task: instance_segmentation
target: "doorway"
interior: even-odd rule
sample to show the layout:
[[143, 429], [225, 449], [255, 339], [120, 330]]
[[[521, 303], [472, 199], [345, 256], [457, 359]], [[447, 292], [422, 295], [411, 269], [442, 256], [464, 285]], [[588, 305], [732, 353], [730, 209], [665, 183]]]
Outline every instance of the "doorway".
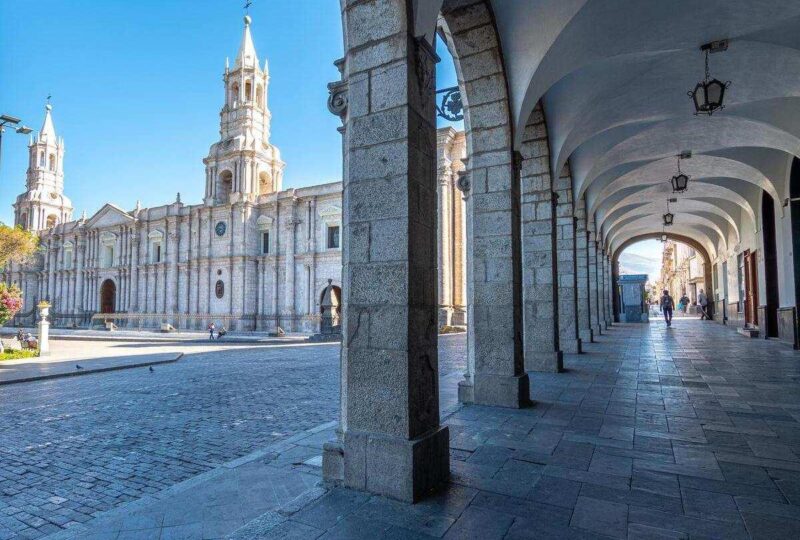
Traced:
[[744, 254], [744, 278], [745, 300], [745, 325], [749, 327], [758, 327], [758, 289], [756, 252], [748, 250]]
[[778, 338], [778, 310], [779, 304], [777, 252], [776, 244], [775, 211], [774, 199], [765, 191], [762, 198], [762, 222], [765, 274], [766, 296], [765, 321], [761, 321], [766, 325], [765, 333], [766, 337]]
[[115, 308], [116, 286], [113, 280], [107, 279], [101, 284], [100, 295], [100, 313], [115, 313]]

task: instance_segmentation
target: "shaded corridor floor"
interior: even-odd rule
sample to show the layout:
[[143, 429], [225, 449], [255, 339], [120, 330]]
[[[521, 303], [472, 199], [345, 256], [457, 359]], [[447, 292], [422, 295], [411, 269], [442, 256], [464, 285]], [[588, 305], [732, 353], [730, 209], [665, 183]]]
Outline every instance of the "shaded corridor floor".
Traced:
[[531, 374], [535, 407], [519, 411], [467, 406], [446, 419], [451, 431], [451, 481], [443, 493], [413, 506], [345, 489], [334, 489], [292, 515], [270, 513], [240, 532], [237, 538], [478, 538], [482, 539], [567, 538], [799, 538], [800, 530], [800, 354], [776, 342], [747, 339], [715, 323], [681, 320], [668, 330], [662, 324], [614, 326], [582, 355], [568, 355], [563, 374]]

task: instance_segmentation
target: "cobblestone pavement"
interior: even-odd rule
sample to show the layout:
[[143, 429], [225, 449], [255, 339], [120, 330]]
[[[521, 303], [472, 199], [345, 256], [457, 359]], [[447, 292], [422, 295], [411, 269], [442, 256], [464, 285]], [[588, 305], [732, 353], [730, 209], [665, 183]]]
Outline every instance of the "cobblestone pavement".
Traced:
[[565, 355], [566, 372], [558, 374], [530, 374], [534, 407], [520, 410], [467, 406], [446, 419], [451, 435], [451, 481], [443, 492], [412, 506], [352, 490], [335, 489], [288, 516], [271, 512], [250, 523], [235, 538], [372, 539], [526, 539], [643, 538], [800, 539], [800, 354], [777, 342], [745, 338], [715, 323], [678, 319], [668, 331], [661, 322], [644, 325], [618, 325], [587, 347], [588, 355]]
[[[291, 346], [206, 346], [176, 347], [186, 353], [180, 362], [157, 367], [153, 373], [144, 368], [12, 385], [0, 389], [0, 539], [38, 538], [75, 522], [86, 522], [105, 510], [158, 491], [281, 439], [336, 418], [338, 409], [339, 345]], [[441, 338], [442, 376], [463, 370], [464, 335]]]

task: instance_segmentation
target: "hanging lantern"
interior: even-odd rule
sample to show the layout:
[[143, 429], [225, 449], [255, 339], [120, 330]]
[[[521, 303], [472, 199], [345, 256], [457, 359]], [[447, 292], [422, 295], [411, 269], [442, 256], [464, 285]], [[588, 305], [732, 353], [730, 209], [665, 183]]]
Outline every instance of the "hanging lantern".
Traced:
[[687, 93], [692, 99], [695, 109], [695, 115], [703, 114], [710, 116], [716, 111], [724, 108], [724, 99], [725, 91], [731, 83], [730, 80], [724, 83], [717, 79], [711, 78], [708, 63], [708, 58], [709, 52], [717, 52], [727, 50], [727, 40], [723, 40], [701, 46], [701, 50], [705, 51], [705, 78], [695, 86], [694, 90]]
[[668, 211], [668, 212], [663, 215], [663, 218], [664, 226], [669, 226], [673, 225], [674, 218], [674, 214], [673, 214]]
[[677, 175], [672, 177], [671, 181], [673, 190], [673, 193], [681, 193], [687, 190], [689, 178], [686, 174], [680, 173]]
[[660, 240], [663, 242], [666, 242], [668, 238], [666, 233], [662, 233]]

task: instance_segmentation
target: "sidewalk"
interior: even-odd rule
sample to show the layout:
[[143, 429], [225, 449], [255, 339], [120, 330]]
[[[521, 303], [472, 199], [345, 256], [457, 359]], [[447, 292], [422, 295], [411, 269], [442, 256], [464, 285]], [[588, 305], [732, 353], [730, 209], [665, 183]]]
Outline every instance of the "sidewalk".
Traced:
[[[49, 357], [28, 358], [19, 360], [12, 360], [0, 362], [0, 385], [35, 381], [70, 376], [75, 376], [130, 368], [154, 366], [160, 364], [176, 362], [184, 355], [180, 352], [159, 353], [72, 360], [54, 360]], [[78, 369], [76, 365], [80, 365], [82, 369]]]
[[[122, 329], [111, 331], [96, 329], [76, 329], [50, 328], [50, 337], [65, 340], [100, 341], [153, 342], [179, 343], [184, 342], [210, 342], [208, 331], [180, 331], [165, 333], [152, 330], [132, 330]], [[311, 334], [301, 333], [288, 333], [282, 337], [269, 336], [267, 332], [231, 332], [224, 337], [218, 342], [247, 343], [277, 343], [284, 344], [305, 342]], [[11, 337], [19, 329], [0, 327], [0, 335]], [[22, 328], [23, 332], [29, 332], [35, 335], [39, 331], [35, 328]]]

